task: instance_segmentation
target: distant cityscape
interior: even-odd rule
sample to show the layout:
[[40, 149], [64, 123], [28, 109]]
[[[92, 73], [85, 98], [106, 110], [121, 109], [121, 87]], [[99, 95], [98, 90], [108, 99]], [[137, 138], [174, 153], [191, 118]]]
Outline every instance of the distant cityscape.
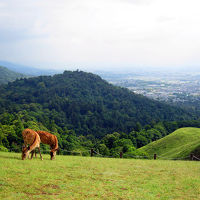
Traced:
[[166, 102], [171, 102], [175, 103], [180, 102], [185, 102], [187, 101], [192, 102], [197, 101], [200, 97], [200, 73], [181, 73], [153, 72], [149, 73], [141, 72], [143, 73], [136, 72], [138, 73], [126, 74], [115, 74], [111, 73], [107, 74], [101, 73], [99, 75], [106, 80], [111, 83], [118, 86], [125, 87], [137, 94], [140, 94], [153, 99]]

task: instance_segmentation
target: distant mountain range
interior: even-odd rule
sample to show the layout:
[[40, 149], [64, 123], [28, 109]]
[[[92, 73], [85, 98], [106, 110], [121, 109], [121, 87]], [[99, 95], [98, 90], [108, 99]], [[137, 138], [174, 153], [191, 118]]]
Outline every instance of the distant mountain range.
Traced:
[[5, 61], [0, 61], [0, 66], [2, 66], [8, 68], [8, 69], [13, 71], [19, 73], [30, 76], [48, 75], [52, 75], [57, 74], [62, 72], [62, 70], [43, 69], [36, 68], [28, 66], [24, 66], [22, 65], [9, 62]]
[[19, 78], [27, 77], [23, 74], [19, 73], [18, 73], [10, 70], [5, 67], [0, 66], [0, 84], [5, 84], [9, 82], [11, 82]]

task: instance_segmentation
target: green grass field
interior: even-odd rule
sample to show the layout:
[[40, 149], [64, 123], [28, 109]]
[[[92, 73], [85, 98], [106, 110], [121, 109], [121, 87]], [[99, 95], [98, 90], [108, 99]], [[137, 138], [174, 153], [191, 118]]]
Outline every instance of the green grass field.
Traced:
[[155, 160], [116, 159], [112, 158], [103, 158], [72, 156], [57, 156], [54, 161], [49, 160], [49, 155], [44, 155], [44, 160], [42, 161], [38, 158], [22, 161], [20, 154], [14, 153], [0, 152], [0, 199], [21, 199], [19, 200], [28, 199], [49, 199], [55, 200], [61, 199], [65, 200], [72, 199], [82, 200], [83, 199], [109, 199], [124, 200], [128, 199], [135, 200], [154, 200], [158, 199], [165, 200], [169, 199], [186, 200], [190, 200], [200, 199], [200, 162], [192, 161], [177, 161]]
[[153, 155], [155, 152], [160, 158], [161, 159], [180, 159], [187, 158], [189, 159], [191, 153], [195, 153], [196, 156], [200, 156], [200, 128], [192, 128], [188, 127], [190, 128], [181, 128], [177, 130], [169, 135], [163, 138], [149, 144], [139, 149], [146, 151], [149, 155]]

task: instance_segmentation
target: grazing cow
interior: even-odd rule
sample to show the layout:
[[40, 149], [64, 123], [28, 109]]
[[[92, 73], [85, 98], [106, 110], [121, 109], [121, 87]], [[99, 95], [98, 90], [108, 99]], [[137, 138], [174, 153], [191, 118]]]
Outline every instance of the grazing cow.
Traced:
[[[43, 160], [43, 159], [41, 155], [40, 148], [40, 138], [38, 134], [34, 130], [28, 129], [26, 129], [22, 131], [23, 141], [24, 139], [24, 144], [22, 148], [22, 160], [24, 160], [28, 155], [29, 157], [29, 153], [34, 151], [37, 147], [38, 148], [40, 155], [41, 160]], [[31, 160], [33, 156], [33, 152], [31, 158]]]
[[50, 153], [51, 158], [49, 159], [53, 160], [55, 157], [56, 153], [58, 149], [58, 141], [56, 136], [52, 134], [45, 131], [39, 131], [41, 130], [37, 131], [36, 131], [40, 137], [41, 141], [43, 144], [47, 144], [49, 145], [51, 150]]

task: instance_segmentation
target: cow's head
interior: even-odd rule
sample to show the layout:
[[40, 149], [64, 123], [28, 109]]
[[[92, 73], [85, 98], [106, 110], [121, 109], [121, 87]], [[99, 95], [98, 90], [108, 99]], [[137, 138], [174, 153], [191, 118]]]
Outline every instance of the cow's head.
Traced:
[[27, 147], [23, 146], [22, 149], [22, 160], [26, 159], [26, 158], [29, 154], [30, 147]]
[[56, 153], [58, 149], [54, 149], [50, 151], [51, 160], [55, 159]]

